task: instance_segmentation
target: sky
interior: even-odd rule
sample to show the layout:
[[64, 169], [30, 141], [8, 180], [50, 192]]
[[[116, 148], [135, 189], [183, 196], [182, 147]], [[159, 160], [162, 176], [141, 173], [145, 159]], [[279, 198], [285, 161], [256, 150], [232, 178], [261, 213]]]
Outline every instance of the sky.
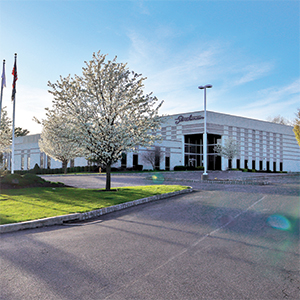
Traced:
[[159, 112], [165, 115], [203, 110], [203, 90], [198, 89], [199, 85], [213, 84], [212, 88], [207, 90], [207, 110], [263, 120], [280, 115], [291, 120], [300, 106], [300, 93], [299, 30], [300, 0], [232, 1], [222, 0], [175, 1], [135, 0], [130, 1], [48, 0], [30, 1], [0, 0], [0, 60], [6, 59], [6, 87], [3, 91], [3, 106], [7, 107], [8, 115], [12, 116], [11, 88], [14, 53], [17, 53], [17, 67], [18, 75], [16, 99], [16, 125], [29, 130], [31, 134], [40, 133], [42, 127], [33, 121], [33, 117], [40, 119], [45, 118], [45, 107], [52, 107], [52, 96], [48, 92], [48, 81], [53, 83], [61, 77], [75, 74], [80, 75], [85, 61], [91, 60], [93, 52], [100, 51], [111, 59], [117, 56], [117, 62], [128, 63], [128, 68], [147, 77], [145, 84], [145, 93], [151, 92], [161, 100], [165, 101]]

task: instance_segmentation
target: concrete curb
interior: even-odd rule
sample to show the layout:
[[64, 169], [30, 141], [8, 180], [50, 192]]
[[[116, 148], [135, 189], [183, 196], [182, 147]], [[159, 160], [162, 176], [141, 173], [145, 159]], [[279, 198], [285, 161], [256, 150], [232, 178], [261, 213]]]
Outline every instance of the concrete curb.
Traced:
[[163, 199], [168, 198], [182, 194], [190, 193], [194, 191], [192, 187], [190, 187], [187, 189], [170, 193], [152, 196], [150, 197], [139, 199], [124, 203], [88, 212], [82, 213], [77, 213], [66, 215], [47, 218], [29, 221], [17, 223], [8, 224], [4, 225], [0, 225], [0, 234], [3, 233], [13, 232], [26, 229], [31, 229], [43, 227], [47, 226], [60, 225], [69, 221], [81, 221], [90, 219], [94, 218], [110, 213], [121, 210], [138, 205], [159, 200]]
[[[263, 181], [258, 181], [254, 178], [255, 179], [222, 179], [218, 180], [212, 179], [208, 179], [204, 180], [200, 179], [190, 179], [170, 178], [165, 178], [164, 181], [183, 182], [196, 182], [206, 184], [206, 183], [211, 184], [223, 184], [250, 185], [269, 185], [269, 183], [267, 180]], [[145, 179], [152, 179], [149, 177]]]

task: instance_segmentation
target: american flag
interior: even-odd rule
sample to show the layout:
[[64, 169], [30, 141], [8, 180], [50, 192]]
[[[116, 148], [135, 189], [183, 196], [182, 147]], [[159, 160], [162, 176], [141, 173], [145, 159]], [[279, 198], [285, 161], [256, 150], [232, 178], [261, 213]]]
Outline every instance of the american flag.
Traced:
[[17, 55], [15, 53], [15, 58], [14, 67], [12, 73], [13, 77], [12, 92], [12, 101], [16, 100], [15, 99], [16, 89], [16, 81], [18, 80], [17, 73], [17, 68], [16, 59]]

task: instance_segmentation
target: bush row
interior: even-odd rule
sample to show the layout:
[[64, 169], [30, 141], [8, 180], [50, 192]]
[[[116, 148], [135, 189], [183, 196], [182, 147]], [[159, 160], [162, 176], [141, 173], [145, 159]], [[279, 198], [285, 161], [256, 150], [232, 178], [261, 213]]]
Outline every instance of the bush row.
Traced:
[[[63, 168], [47, 169], [42, 169], [36, 164], [34, 168], [30, 170], [19, 170], [14, 173], [22, 175], [27, 174], [42, 174], [40, 175], [47, 174], [63, 174], [64, 172]], [[67, 173], [83, 173], [81, 172], [90, 173], [99, 173], [99, 166], [77, 166], [75, 167], [71, 167], [67, 168]], [[179, 165], [174, 167], [174, 171], [203, 171], [205, 167], [201, 166], [197, 167], [187, 166], [183, 166]], [[253, 172], [268, 173], [288, 173], [285, 171], [276, 171], [266, 170], [244, 169], [236, 169], [232, 168], [231, 171]], [[112, 172], [129, 171], [142, 171], [143, 169], [143, 165], [137, 165], [136, 167], [126, 168], [120, 168], [112, 167], [111, 170]], [[105, 172], [106, 170], [105, 168], [101, 168], [101, 172]], [[145, 171], [151, 171], [153, 170], [143, 170]]]
[[202, 166], [197, 167], [189, 166], [175, 166], [174, 169], [174, 171], [191, 171], [196, 170], [200, 171], [204, 170], [204, 167]]
[[[236, 169], [239, 170], [243, 172], [252, 172], [267, 173], [287, 173], [287, 171], [280, 171], [264, 170], [248, 169]], [[233, 169], [232, 169], [230, 170], [235, 170]]]
[[[25, 174], [63, 174], [64, 172], [64, 170], [62, 168], [46, 169], [41, 168], [36, 164], [34, 168], [29, 170], [18, 170], [13, 173], [24, 175]], [[67, 173], [73, 173], [92, 172], [99, 172], [99, 167], [95, 166], [78, 166], [76, 167], [68, 167], [67, 169]]]
[[[234, 171], [251, 172], [269, 173], [287, 173], [287, 171], [278, 171], [264, 170], [246, 169], [242, 169], [232, 168], [227, 170]], [[174, 171], [188, 171], [193, 170], [191, 171], [197, 170], [201, 171], [205, 169], [204, 168], [203, 166], [195, 167], [197, 168], [190, 166], [175, 166], [174, 169]]]
[[[42, 174], [40, 175], [47, 174], [63, 174], [64, 172], [63, 168], [45, 169], [39, 167], [38, 164], [35, 164], [34, 168], [29, 170], [18, 170], [14, 172], [14, 173], [22, 175], [27, 174]], [[88, 173], [99, 172], [99, 166], [77, 166], [75, 167], [68, 167], [67, 169], [67, 173], [84, 173], [82, 172]], [[137, 165], [136, 167], [130, 168], [118, 168], [112, 167], [111, 170], [112, 172], [123, 171], [142, 171], [143, 169], [143, 165]], [[105, 168], [101, 168], [101, 172], [105, 172], [106, 170]]]

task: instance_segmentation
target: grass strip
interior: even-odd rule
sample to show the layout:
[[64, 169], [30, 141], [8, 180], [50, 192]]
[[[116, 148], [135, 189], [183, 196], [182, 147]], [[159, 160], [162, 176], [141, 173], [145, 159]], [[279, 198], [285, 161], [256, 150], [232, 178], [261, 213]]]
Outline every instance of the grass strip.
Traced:
[[150, 186], [126, 187], [118, 188], [118, 191], [104, 192], [98, 189], [59, 188], [43, 188], [45, 187], [8, 190], [2, 190], [0, 196], [0, 225], [26, 221], [74, 213], [79, 213], [86, 212], [110, 206], [135, 200], [151, 196], [183, 190], [187, 188], [186, 186], [174, 185], [152, 185]]

